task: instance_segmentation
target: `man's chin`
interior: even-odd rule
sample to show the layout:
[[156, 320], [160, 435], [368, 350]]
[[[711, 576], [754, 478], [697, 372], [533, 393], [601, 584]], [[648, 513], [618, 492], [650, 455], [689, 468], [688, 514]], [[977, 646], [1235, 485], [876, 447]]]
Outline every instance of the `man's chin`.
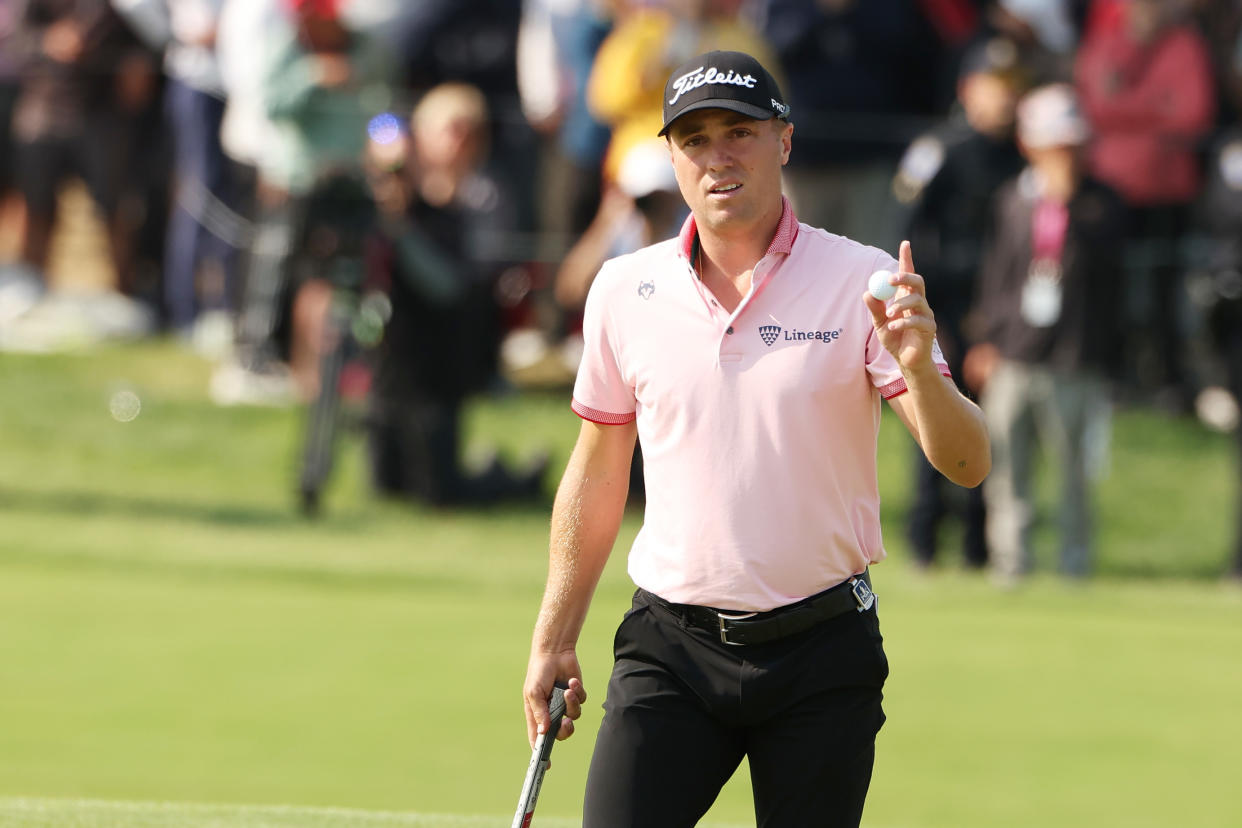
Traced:
[[705, 206], [702, 215], [695, 218], [702, 224], [719, 231], [741, 229], [754, 221], [753, 211], [746, 209], [744, 205], [724, 204], [709, 204]]

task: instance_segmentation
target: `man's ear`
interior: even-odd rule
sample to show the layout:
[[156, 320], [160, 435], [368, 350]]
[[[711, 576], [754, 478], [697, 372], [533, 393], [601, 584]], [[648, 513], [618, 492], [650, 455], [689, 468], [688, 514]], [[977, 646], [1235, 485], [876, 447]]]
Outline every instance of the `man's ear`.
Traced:
[[787, 164], [790, 156], [792, 145], [792, 138], [794, 127], [793, 123], [781, 122], [780, 133], [782, 144], [782, 149], [781, 162], [782, 166]]

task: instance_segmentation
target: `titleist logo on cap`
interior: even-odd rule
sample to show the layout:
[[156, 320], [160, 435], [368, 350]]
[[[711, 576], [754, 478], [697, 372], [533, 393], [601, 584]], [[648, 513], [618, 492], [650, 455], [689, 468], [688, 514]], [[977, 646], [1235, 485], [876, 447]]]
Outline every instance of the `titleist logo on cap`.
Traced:
[[670, 107], [685, 93], [708, 84], [728, 84], [750, 88], [754, 88], [757, 79], [750, 74], [738, 75], [731, 70], [723, 74], [713, 67], [708, 67], [705, 72], [701, 66], [675, 79], [672, 85], [677, 90], [675, 95], [667, 102]]
[[663, 125], [658, 135], [665, 136], [677, 118], [688, 112], [707, 109], [731, 110], [756, 120], [768, 120], [776, 116], [788, 121], [789, 109], [782, 101], [783, 97], [774, 79], [765, 67], [752, 56], [739, 52], [717, 50], [703, 53], [686, 61], [671, 72], [664, 88]]

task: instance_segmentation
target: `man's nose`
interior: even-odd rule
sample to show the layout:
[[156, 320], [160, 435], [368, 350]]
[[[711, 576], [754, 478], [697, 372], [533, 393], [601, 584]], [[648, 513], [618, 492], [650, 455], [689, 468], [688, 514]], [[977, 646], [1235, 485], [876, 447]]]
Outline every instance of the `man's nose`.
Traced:
[[716, 170], [727, 168], [733, 165], [734, 161], [732, 154], [725, 146], [717, 145], [711, 148], [708, 158], [708, 163], [709, 169]]

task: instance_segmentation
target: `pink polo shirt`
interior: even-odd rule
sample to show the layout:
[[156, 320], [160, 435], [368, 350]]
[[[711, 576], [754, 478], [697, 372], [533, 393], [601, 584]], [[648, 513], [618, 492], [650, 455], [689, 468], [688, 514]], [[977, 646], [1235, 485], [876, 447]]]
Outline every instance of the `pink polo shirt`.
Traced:
[[[691, 216], [679, 237], [606, 262], [591, 288], [584, 315], [585, 348], [571, 405], [580, 417], [609, 425], [636, 420], [644, 461], [646, 492], [644, 523], [630, 551], [628, 569], [635, 584], [670, 601], [744, 611], [762, 611], [788, 604], [837, 584], [885, 557], [881, 536], [876, 461], [881, 397], [890, 398], [907, 390], [895, 359], [879, 343], [862, 297], [872, 271], [898, 267], [887, 253], [797, 222], [787, 199], [775, 238], [753, 272], [752, 289], [731, 315], [718, 306], [691, 266], [690, 249], [697, 232]], [[949, 372], [937, 349], [936, 358], [942, 372]]]

